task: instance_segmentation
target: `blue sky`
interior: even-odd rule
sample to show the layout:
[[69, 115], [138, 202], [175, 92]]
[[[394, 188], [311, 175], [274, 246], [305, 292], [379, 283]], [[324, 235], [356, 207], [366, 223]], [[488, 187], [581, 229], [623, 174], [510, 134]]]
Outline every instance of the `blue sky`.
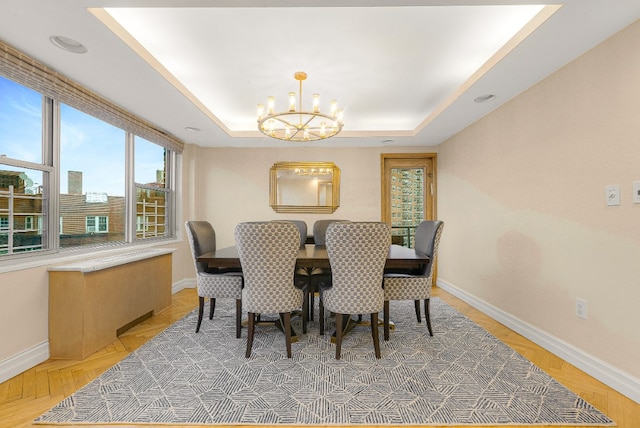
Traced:
[[[81, 171], [83, 175], [83, 193], [90, 192], [106, 193], [113, 196], [124, 196], [125, 180], [125, 132], [66, 105], [61, 105], [61, 156], [60, 193], [67, 193], [67, 171]], [[4, 78], [0, 76], [0, 156], [37, 163], [42, 163], [41, 143], [42, 139], [42, 99], [39, 93]], [[143, 139], [136, 137], [136, 160], [135, 181], [140, 184], [156, 182], [156, 170], [163, 169], [163, 157], [164, 149]], [[25, 171], [36, 183], [42, 179], [39, 173]], [[22, 170], [18, 168], [2, 166], [0, 157], [0, 169]]]

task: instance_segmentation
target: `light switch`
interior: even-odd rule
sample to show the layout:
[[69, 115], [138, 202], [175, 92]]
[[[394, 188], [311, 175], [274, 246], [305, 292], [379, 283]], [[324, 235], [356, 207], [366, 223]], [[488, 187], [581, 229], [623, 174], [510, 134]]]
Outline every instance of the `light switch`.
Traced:
[[620, 185], [607, 185], [605, 188], [606, 205], [611, 206], [620, 205]]
[[633, 194], [632, 199], [633, 203], [640, 203], [640, 181], [634, 181], [633, 184]]

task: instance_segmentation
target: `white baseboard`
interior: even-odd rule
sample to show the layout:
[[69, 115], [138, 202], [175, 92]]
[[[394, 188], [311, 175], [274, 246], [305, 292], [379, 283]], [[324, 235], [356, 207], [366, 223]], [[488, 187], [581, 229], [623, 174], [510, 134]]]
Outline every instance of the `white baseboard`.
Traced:
[[0, 383], [4, 382], [37, 365], [47, 360], [50, 356], [49, 349], [49, 343], [46, 341], [0, 362]]
[[[45, 361], [50, 357], [48, 340], [31, 348], [10, 357], [0, 362], [0, 383], [4, 382]], [[196, 283], [195, 278], [191, 279], [184, 279], [172, 285], [172, 295], [186, 288], [196, 288]]]
[[634, 401], [640, 404], [640, 379], [633, 376], [581, 350], [570, 344], [511, 315], [464, 291], [442, 279], [437, 279], [437, 286], [455, 296], [504, 325], [566, 361]]
[[180, 291], [187, 288], [196, 288], [196, 282], [195, 278], [191, 278], [189, 279], [184, 279], [173, 284], [172, 287], [172, 294], [175, 294]]

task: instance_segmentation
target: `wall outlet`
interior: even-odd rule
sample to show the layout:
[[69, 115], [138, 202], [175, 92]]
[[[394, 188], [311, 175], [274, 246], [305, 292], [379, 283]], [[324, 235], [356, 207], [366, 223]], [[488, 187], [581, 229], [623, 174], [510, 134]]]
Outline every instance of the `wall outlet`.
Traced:
[[606, 205], [613, 206], [620, 205], [620, 185], [606, 185], [605, 188]]
[[640, 181], [634, 181], [632, 186], [633, 188], [633, 195], [632, 197], [633, 203], [640, 203]]
[[587, 319], [588, 317], [588, 312], [587, 301], [583, 299], [577, 298], [576, 301], [576, 316], [582, 319]]

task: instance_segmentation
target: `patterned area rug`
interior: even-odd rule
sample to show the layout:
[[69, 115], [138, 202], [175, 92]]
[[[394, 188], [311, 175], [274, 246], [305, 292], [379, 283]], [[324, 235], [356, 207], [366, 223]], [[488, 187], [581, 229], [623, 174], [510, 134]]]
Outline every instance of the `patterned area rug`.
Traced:
[[[396, 325], [389, 342], [383, 341], [380, 327], [382, 360], [375, 359], [369, 325], [358, 325], [344, 339], [341, 360], [334, 360], [335, 348], [330, 342], [330, 335], [318, 336], [318, 322], [310, 322], [308, 334], [292, 345], [293, 359], [286, 359], [284, 335], [272, 326], [258, 326], [251, 358], [245, 360], [246, 329], [241, 340], [235, 338], [233, 302], [219, 301], [213, 321], [204, 318], [200, 333], [195, 333], [196, 311], [188, 315], [35, 421], [45, 423], [243, 424], [386, 425], [614, 425], [610, 419], [483, 329], [438, 298], [432, 300], [432, 318], [434, 337], [429, 337], [425, 323], [417, 324], [412, 302], [391, 302], [391, 313]], [[297, 319], [294, 327], [301, 332]]]

